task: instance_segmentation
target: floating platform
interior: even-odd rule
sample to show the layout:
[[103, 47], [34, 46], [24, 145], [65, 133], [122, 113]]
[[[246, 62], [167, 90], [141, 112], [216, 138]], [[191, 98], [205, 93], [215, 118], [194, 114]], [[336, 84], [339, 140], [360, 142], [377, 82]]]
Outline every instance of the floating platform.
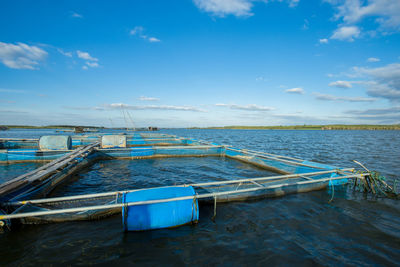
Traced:
[[[0, 139], [0, 164], [13, 164], [18, 162], [43, 161], [48, 163], [39, 168], [0, 185], [0, 209], [4, 211], [0, 218], [0, 225], [8, 225], [13, 222], [29, 224], [98, 219], [118, 213], [122, 216], [124, 230], [137, 231], [179, 226], [184, 224], [197, 222], [199, 205], [210, 203], [216, 207], [217, 203], [281, 196], [288, 194], [306, 192], [348, 183], [350, 179], [362, 179], [368, 174], [354, 174], [352, 168], [342, 168], [285, 156], [236, 148], [198, 140], [156, 133], [136, 133], [130, 134], [115, 134], [111, 135], [101, 134], [65, 136], [44, 136], [37, 140], [29, 139]], [[129, 160], [152, 158], [191, 157], [209, 157], [207, 156], [231, 158], [275, 172], [275, 176], [228, 180], [166, 186], [155, 188], [139, 188], [112, 192], [51, 198], [44, 198], [50, 192], [80, 170], [100, 160], [114, 159]], [[28, 142], [32, 147], [27, 149]]]

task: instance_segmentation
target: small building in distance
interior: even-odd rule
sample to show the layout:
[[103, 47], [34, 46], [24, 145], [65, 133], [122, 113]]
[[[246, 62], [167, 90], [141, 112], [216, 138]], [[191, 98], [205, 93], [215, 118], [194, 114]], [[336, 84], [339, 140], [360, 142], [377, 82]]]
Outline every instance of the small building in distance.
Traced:
[[76, 133], [83, 133], [84, 132], [84, 128], [80, 126], [78, 126], [74, 127], [75, 134]]
[[157, 127], [153, 127], [152, 126], [148, 127], [148, 130], [151, 131], [158, 131], [158, 128]]

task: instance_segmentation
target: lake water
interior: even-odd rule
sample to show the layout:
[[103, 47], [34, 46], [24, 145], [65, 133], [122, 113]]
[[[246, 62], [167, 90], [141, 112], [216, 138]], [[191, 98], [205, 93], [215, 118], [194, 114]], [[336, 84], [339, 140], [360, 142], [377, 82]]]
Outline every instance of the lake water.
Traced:
[[[375, 197], [348, 189], [335, 191], [333, 201], [329, 203], [332, 193], [326, 190], [248, 202], [229, 203], [218, 205], [216, 221], [211, 220], [214, 211], [212, 206], [201, 206], [199, 223], [178, 228], [141, 232], [123, 232], [119, 215], [102, 220], [30, 226], [26, 225], [7, 233], [0, 234], [0, 265], [114, 264], [179, 265], [331, 265], [379, 265], [398, 266], [400, 259], [400, 201]], [[343, 167], [357, 167], [351, 160], [356, 159], [372, 170], [380, 171], [391, 182], [400, 174], [400, 131], [295, 131], [273, 130], [197, 130], [175, 129], [159, 132], [206, 140], [233, 146], [300, 158]], [[99, 162], [72, 178], [71, 182], [56, 189], [51, 195], [69, 195], [132, 188], [174, 184], [190, 181], [205, 181], [216, 179], [266, 176], [272, 173], [252, 166], [228, 159], [211, 157], [190, 159], [186, 158], [139, 160], [134, 161], [116, 160]], [[0, 167], [0, 180], [6, 180], [34, 168], [38, 164], [18, 164]], [[0, 137], [19, 137], [30, 138], [53, 133], [53, 130], [12, 130], [0, 133]]]

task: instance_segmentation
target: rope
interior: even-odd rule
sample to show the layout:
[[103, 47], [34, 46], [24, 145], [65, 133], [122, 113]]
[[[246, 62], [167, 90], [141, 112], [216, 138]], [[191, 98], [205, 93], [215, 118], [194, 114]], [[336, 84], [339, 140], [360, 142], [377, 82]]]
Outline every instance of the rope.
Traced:
[[126, 201], [126, 195], [123, 195], [123, 198], [124, 206], [122, 210], [123, 214], [123, 221], [124, 219], [123, 223], [124, 231], [127, 231], [127, 224], [128, 208], [128, 203]]
[[334, 186], [332, 182], [331, 183], [331, 179], [329, 182], [329, 186], [330, 184], [332, 188], [332, 196], [330, 200], [327, 202], [330, 203], [332, 202], [334, 197], [334, 191], [335, 193], [334, 189]]
[[126, 110], [126, 112], [132, 124], [133, 130], [133, 131], [137, 130], [134, 128], [136, 128], [134, 123], [128, 110]]
[[242, 184], [242, 182], [240, 182], [237, 186], [235, 190], [236, 192]]
[[217, 196], [215, 195], [213, 196], [214, 200], [214, 213], [212, 219], [213, 222], [215, 222], [216, 215], [217, 201]]
[[[197, 215], [197, 208], [198, 210], [197, 203], [197, 193], [196, 193], [193, 198], [192, 211], [192, 216], [191, 220], [193, 223], [194, 217], [194, 211]], [[193, 207], [194, 205], [194, 209]]]

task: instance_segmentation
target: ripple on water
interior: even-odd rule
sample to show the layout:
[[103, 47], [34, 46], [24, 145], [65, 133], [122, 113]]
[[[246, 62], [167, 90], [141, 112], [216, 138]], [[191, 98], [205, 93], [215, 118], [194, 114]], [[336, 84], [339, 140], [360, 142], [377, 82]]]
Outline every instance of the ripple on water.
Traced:
[[[217, 216], [214, 223], [211, 219], [214, 211], [212, 206], [202, 206], [200, 210], [200, 220], [197, 225], [152, 231], [123, 233], [120, 215], [98, 221], [29, 226], [25, 226], [0, 236], [0, 263], [6, 265], [96, 264], [197, 265], [331, 265], [383, 265], [396, 266], [400, 260], [400, 209], [397, 201], [375, 198], [345, 189], [336, 189], [333, 201], [328, 203], [331, 198], [330, 191], [325, 190], [276, 198], [247, 202], [222, 204], [217, 206]], [[390, 181], [400, 172], [400, 131], [265, 131], [217, 130], [190, 130], [176, 129], [164, 131], [167, 133], [207, 140], [260, 151], [269, 152], [340, 166], [354, 167], [352, 160], [357, 159], [371, 169], [382, 172]], [[133, 161], [103, 161], [95, 164], [78, 175], [69, 183], [55, 190], [52, 195], [79, 194], [198, 181], [206, 181], [231, 177], [253, 177], [266, 175], [265, 171], [239, 162], [217, 158], [173, 159]], [[10, 172], [0, 169], [0, 176]], [[23, 132], [25, 137], [30, 134]]]

